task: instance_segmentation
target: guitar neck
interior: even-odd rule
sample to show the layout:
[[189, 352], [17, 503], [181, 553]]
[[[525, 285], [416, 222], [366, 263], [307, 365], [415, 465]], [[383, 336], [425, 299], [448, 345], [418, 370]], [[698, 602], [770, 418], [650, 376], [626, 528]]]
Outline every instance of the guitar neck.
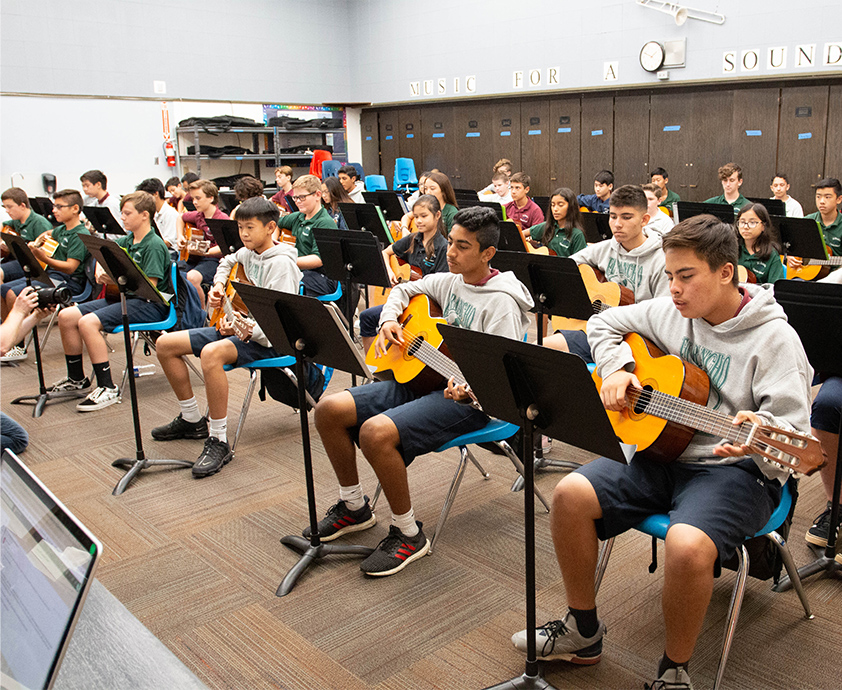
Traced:
[[842, 256], [832, 256], [827, 259], [813, 259], [803, 258], [803, 265], [831, 266], [842, 266]]
[[463, 385], [467, 383], [464, 376], [456, 363], [422, 338], [412, 336], [404, 330], [404, 336], [407, 341], [407, 352], [418, 359], [446, 379], [453, 377], [457, 385]]

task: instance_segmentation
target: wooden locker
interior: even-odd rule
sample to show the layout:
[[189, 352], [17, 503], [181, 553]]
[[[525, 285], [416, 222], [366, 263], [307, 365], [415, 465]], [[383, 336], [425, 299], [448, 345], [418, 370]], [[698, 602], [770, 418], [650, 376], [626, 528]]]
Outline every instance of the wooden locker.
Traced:
[[549, 128], [550, 150], [550, 169], [549, 182], [550, 192], [560, 187], [569, 187], [574, 193], [579, 194], [581, 162], [581, 97], [569, 97], [550, 100]]
[[581, 161], [580, 186], [580, 193], [593, 194], [593, 179], [596, 173], [604, 169], [613, 170], [614, 163], [613, 148], [613, 114], [614, 100], [613, 96], [591, 96], [585, 95], [582, 100]]
[[692, 101], [688, 93], [664, 92], [652, 94], [650, 98], [649, 151], [648, 172], [660, 167], [667, 171], [669, 178], [668, 188], [677, 193], [683, 200], [690, 200], [690, 183], [695, 184], [689, 159]]
[[490, 183], [493, 167], [499, 159], [507, 158], [512, 162], [512, 172], [516, 172], [522, 169], [522, 144], [520, 134], [520, 128], [521, 114], [519, 101], [496, 101], [484, 106], [490, 109], [491, 115], [491, 136], [492, 144], [490, 157], [486, 164], [485, 175], [487, 180], [483, 187]]
[[472, 103], [453, 107], [454, 148], [456, 152], [453, 183], [455, 188], [480, 190], [490, 183], [490, 170], [495, 161], [488, 162], [491, 158], [492, 120], [490, 107]]
[[780, 88], [760, 88], [746, 89], [740, 88], [733, 91], [733, 105], [731, 147], [731, 159], [742, 167], [744, 182], [741, 190], [744, 196], [765, 198], [771, 196], [770, 185], [771, 178], [775, 171], [776, 163]]
[[[829, 99], [827, 133], [827, 138], [825, 150], [824, 177], [842, 178], [842, 84], [830, 85], [829, 94]], [[813, 199], [805, 199], [809, 203], [804, 205], [804, 200], [800, 200], [807, 213], [807, 205], [813, 206]]]
[[649, 182], [649, 94], [645, 95], [617, 95], [614, 100], [614, 162], [615, 188], [625, 184], [644, 184]]
[[[419, 167], [422, 157], [421, 112], [421, 108], [409, 108], [398, 111], [399, 126], [399, 145], [400, 157], [405, 158], [410, 158], [414, 160], [416, 169], [416, 174], [420, 173]], [[387, 180], [391, 187], [393, 180]]]
[[727, 163], [734, 161], [730, 135], [732, 118], [733, 98], [733, 90], [713, 90], [694, 92], [692, 100], [690, 151], [690, 167], [695, 180], [691, 183], [688, 201], [702, 201], [722, 193], [721, 183], [718, 177], [718, 168]]
[[530, 191], [531, 195], [547, 195], [550, 191], [550, 135], [549, 100], [536, 100], [521, 102], [521, 120], [520, 124], [521, 146], [521, 169], [531, 177], [532, 182]]
[[421, 110], [421, 120], [423, 163], [422, 170], [431, 170], [435, 168], [448, 175], [453, 183], [454, 179], [454, 165], [455, 161], [454, 148], [455, 135], [452, 125], [452, 117], [453, 105], [428, 105]]
[[362, 164], [366, 175], [373, 174], [380, 174], [380, 155], [379, 136], [378, 113], [374, 110], [364, 110], [361, 114], [360, 124], [361, 130], [361, 136]]
[[395, 159], [400, 156], [399, 150], [399, 121], [398, 110], [386, 110], [379, 113], [380, 151], [380, 172], [385, 178], [388, 189], [392, 187], [395, 165]]
[[829, 86], [796, 86], [782, 88], [780, 122], [778, 140], [778, 170], [787, 174], [791, 185], [790, 194], [801, 203], [806, 214], [815, 211], [814, 197], [815, 193], [813, 186], [824, 174], [825, 166], [824, 162], [829, 90]]

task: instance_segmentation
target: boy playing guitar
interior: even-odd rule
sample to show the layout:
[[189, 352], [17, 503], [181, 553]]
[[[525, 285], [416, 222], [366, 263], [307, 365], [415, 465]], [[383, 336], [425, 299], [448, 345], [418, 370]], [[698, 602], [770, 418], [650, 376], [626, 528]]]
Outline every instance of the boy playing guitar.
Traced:
[[[779, 500], [787, 473], [750, 454], [748, 446], [728, 444], [717, 435], [696, 432], [675, 463], [661, 464], [636, 456], [626, 465], [601, 457], [564, 478], [555, 490], [551, 526], [569, 608], [562, 618], [538, 628], [536, 635], [539, 658], [591, 665], [600, 661], [605, 624], [597, 618], [594, 585], [599, 540], [621, 534], [652, 513], [669, 513], [663, 598], [666, 644], [653, 687], [691, 689], [687, 667], [704, 620], [719, 563], [766, 523]], [[601, 397], [607, 410], [623, 410], [630, 388], [641, 389], [625, 334], [638, 333], [664, 352], [680, 356], [704, 370], [711, 382], [707, 408], [733, 416], [734, 425], [746, 421], [807, 433], [809, 429], [811, 370], [799, 339], [772, 293], [754, 285], [738, 286], [736, 274], [738, 251], [734, 228], [707, 214], [683, 221], [664, 237], [665, 264], [671, 298], [662, 297], [595, 315], [589, 322], [588, 336], [602, 380]], [[526, 631], [512, 637], [516, 648], [526, 651]]]

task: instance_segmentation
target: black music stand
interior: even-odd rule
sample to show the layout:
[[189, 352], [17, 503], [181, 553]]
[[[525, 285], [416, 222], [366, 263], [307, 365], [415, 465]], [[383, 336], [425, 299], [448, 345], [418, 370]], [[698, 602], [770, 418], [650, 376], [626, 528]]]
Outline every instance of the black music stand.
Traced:
[[771, 221], [779, 233], [783, 255], [815, 259], [827, 259], [827, 253], [823, 233], [817, 221], [809, 218], [796, 218], [773, 216]]
[[236, 220], [224, 219], [206, 219], [206, 222], [223, 256], [235, 252], [240, 248], [244, 246], [239, 234], [238, 224]]
[[[55, 284], [47, 272], [36, 259], [24, 238], [10, 233], [2, 232], [0, 234], [24, 272], [27, 286], [32, 286], [33, 282], [50, 287]], [[33, 417], [40, 417], [47, 403], [54, 399], [63, 401], [84, 396], [78, 393], [59, 393], [47, 391], [44, 379], [39, 338], [36, 325], [32, 327], [39, 386], [39, 394], [22, 396], [12, 400], [10, 404], [34, 404]]]
[[86, 217], [97, 232], [105, 237], [107, 234], [116, 235], [124, 235], [125, 231], [112, 214], [109, 208], [105, 207], [84, 206], [83, 211]]
[[473, 200], [457, 199], [460, 209], [475, 207], [489, 208], [495, 212], [500, 222], [504, 221], [504, 209], [503, 205], [497, 202], [480, 200], [480, 201]]
[[583, 212], [580, 215], [582, 222], [582, 229], [587, 242], [592, 244], [597, 243], [613, 238], [613, 234], [610, 227], [609, 218], [608, 214], [603, 213]]
[[407, 208], [406, 202], [398, 192], [381, 190], [372, 192], [363, 192], [363, 197], [366, 203], [375, 205], [379, 207], [387, 221], [398, 221], [402, 220], [403, 216], [411, 210]]
[[[777, 281], [774, 288], [775, 297], [786, 313], [789, 322], [799, 335], [809, 360], [815, 371], [828, 375], [842, 376], [842, 285], [794, 281]], [[842, 574], [842, 566], [835, 561], [836, 531], [840, 516], [839, 505], [842, 486], [842, 444], [837, 452], [831, 503], [830, 521], [827, 546], [818, 558], [808, 565], [798, 569], [798, 573], [802, 580], [816, 573], [825, 572], [837, 575]], [[788, 577], [783, 577], [773, 589], [777, 591], [784, 591], [793, 585]], [[842, 437], [842, 420], [839, 431]]]
[[33, 211], [46, 218], [55, 226], [56, 222], [52, 213], [53, 203], [48, 197], [29, 197], [30, 206]]
[[551, 196], [531, 196], [531, 199], [541, 210], [546, 216], [547, 211], [550, 205]]
[[524, 236], [513, 221], [501, 221], [498, 223], [499, 231], [498, 250], [513, 252], [527, 252]]
[[123, 333], [132, 409], [136, 451], [136, 458], [119, 458], [111, 463], [115, 467], [129, 467], [111, 493], [116, 496], [122, 494], [137, 474], [148, 467], [157, 466], [174, 466], [182, 468], [192, 467], [193, 462], [173, 459], [151, 459], [146, 457], [143, 448], [137, 399], [130, 329], [128, 318], [126, 293], [130, 291], [140, 297], [159, 304], [166, 304], [166, 300], [124, 249], [111, 240], [85, 235], [79, 235], [89, 251], [109, 276], [119, 286], [122, 317]]
[[715, 216], [725, 223], [734, 224], [737, 211], [729, 204], [719, 204], [700, 202], [693, 202], [681, 200], [677, 202], [673, 205], [675, 218], [677, 223], [697, 215], [708, 214]]
[[746, 196], [746, 198], [751, 202], [760, 204], [764, 206], [770, 215], [785, 216], [786, 214], [785, 210], [786, 208], [785, 202], [775, 198], [763, 198]]
[[[527, 461], [533, 450], [533, 433], [536, 428], [560, 441], [624, 463], [628, 461], [610, 423], [586, 364], [577, 356], [527, 343], [441, 324], [439, 328], [450, 352], [486, 413], [491, 416], [521, 426], [525, 489], [524, 496], [527, 656], [524, 674], [488, 689], [550, 689], [554, 687], [541, 677], [536, 655], [535, 631], [535, 567], [534, 478], [533, 464]], [[575, 395], [559, 395], [560, 390], [576, 391]]]
[[284, 596], [292, 590], [298, 579], [314, 561], [330, 554], [348, 554], [368, 556], [373, 548], [355, 545], [322, 544], [317, 529], [317, 518], [306, 395], [307, 374], [304, 363], [318, 360], [321, 364], [370, 379], [368, 368], [349, 336], [334, 305], [321, 303], [314, 298], [284, 293], [235, 282], [233, 285], [276, 351], [282, 355], [295, 355], [295, 371], [298, 388], [298, 404], [301, 427], [305, 475], [311, 536], [309, 540], [297, 535], [283, 536], [280, 542], [301, 552], [302, 556], [284, 578], [276, 592], [276, 596]]
[[339, 203], [339, 208], [349, 230], [356, 230], [367, 231], [375, 235], [385, 247], [393, 243], [393, 239], [387, 225], [381, 210], [378, 205], [372, 204]]

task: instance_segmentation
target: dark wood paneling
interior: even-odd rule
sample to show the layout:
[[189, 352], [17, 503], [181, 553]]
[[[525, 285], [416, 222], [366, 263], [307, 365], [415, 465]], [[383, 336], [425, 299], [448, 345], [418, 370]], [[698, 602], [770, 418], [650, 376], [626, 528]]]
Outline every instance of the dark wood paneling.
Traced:
[[366, 174], [380, 174], [380, 154], [379, 137], [378, 112], [373, 110], [366, 110], [361, 113], [360, 123], [361, 131], [362, 164]]
[[492, 114], [489, 108], [476, 107], [474, 104], [458, 105], [453, 107], [453, 122], [454, 138], [453, 145], [456, 152], [453, 182], [455, 187], [479, 190], [489, 184], [493, 165], [496, 159], [492, 160], [492, 142], [494, 135], [492, 124]]
[[521, 102], [521, 120], [520, 124], [521, 140], [521, 170], [529, 175], [532, 181], [530, 191], [532, 195], [547, 195], [550, 190], [550, 144], [550, 132], [549, 101], [538, 100]]
[[[669, 176], [669, 187], [685, 200], [689, 198], [692, 171], [690, 167], [689, 154], [690, 149], [692, 100], [688, 94], [668, 93], [657, 93], [650, 96], [649, 157], [649, 171], [659, 167], [664, 168]], [[695, 176], [691, 182], [695, 185]]]
[[729, 133], [732, 119], [733, 91], [729, 90], [722, 91], [698, 92], [693, 94], [692, 105], [690, 152], [690, 162], [691, 174], [696, 181], [691, 183], [688, 201], [701, 201], [723, 193], [717, 172], [719, 167], [733, 160]]
[[520, 135], [521, 125], [520, 103], [516, 101], [500, 101], [485, 104], [480, 107], [490, 109], [492, 126], [491, 131], [492, 142], [490, 163], [486, 169], [490, 171], [498, 160], [505, 158], [511, 160], [514, 173], [522, 168], [522, 144]]
[[420, 172], [418, 169], [422, 155], [421, 108], [409, 108], [398, 111], [399, 145], [400, 157], [414, 159], [416, 167], [416, 173]]
[[[827, 136], [825, 152], [824, 177], [842, 178], [842, 85], [831, 85], [829, 93]], [[807, 202], [812, 205], [812, 198]]]
[[454, 143], [456, 137], [452, 124], [452, 116], [453, 106], [447, 105], [445, 106], [427, 106], [422, 111], [422, 133], [424, 170], [438, 169], [449, 176], [452, 183], [454, 179], [455, 158]]
[[618, 96], [614, 100], [614, 163], [615, 187], [626, 184], [643, 184], [649, 181], [648, 167], [649, 161], [649, 95]]
[[393, 183], [395, 160], [399, 155], [399, 116], [398, 111], [381, 111], [379, 115], [380, 148], [381, 164], [380, 174], [385, 175], [387, 185], [390, 189]]
[[[814, 208], [813, 200], [815, 193], [812, 185], [823, 176], [825, 144], [829, 90], [829, 86], [807, 86], [782, 89], [781, 111], [778, 141], [778, 170], [787, 174], [791, 185], [790, 195], [800, 201], [806, 213], [812, 212]], [[800, 116], [802, 107], [810, 109], [810, 117]]]
[[581, 161], [580, 184], [580, 193], [593, 194], [593, 178], [596, 173], [604, 169], [613, 170], [614, 161], [613, 152], [613, 132], [614, 128], [613, 97], [609, 96], [590, 97], [586, 95], [582, 99]]
[[741, 189], [744, 196], [763, 197], [770, 196], [770, 180], [775, 171], [780, 90], [779, 88], [738, 89], [733, 92], [733, 104], [731, 150], [731, 159], [742, 167], [744, 182]]
[[580, 175], [581, 97], [555, 99], [550, 102], [549, 129], [550, 148], [549, 193], [560, 187], [570, 187], [575, 193], [579, 193]]

